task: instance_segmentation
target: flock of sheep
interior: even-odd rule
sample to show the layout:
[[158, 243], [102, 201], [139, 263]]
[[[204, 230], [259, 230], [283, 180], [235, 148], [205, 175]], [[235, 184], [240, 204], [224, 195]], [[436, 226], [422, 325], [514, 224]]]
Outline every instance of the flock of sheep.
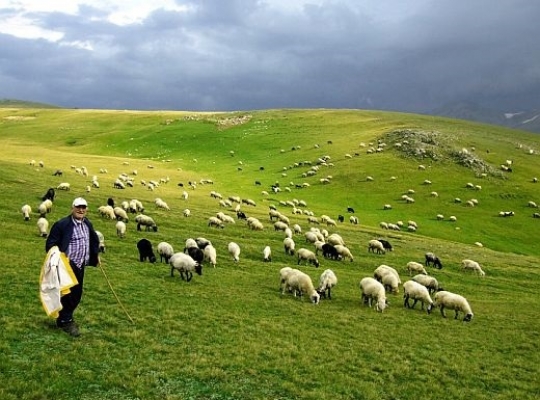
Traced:
[[[442, 268], [442, 262], [432, 253], [426, 253], [424, 265], [414, 261], [407, 263], [405, 270], [414, 277], [402, 284], [397, 269], [383, 264], [378, 267], [371, 276], [362, 278], [359, 285], [362, 302], [382, 313], [387, 306], [387, 293], [397, 294], [402, 285], [404, 296], [404, 307], [413, 309], [418, 301], [430, 312], [437, 306], [444, 317], [444, 309], [455, 310], [455, 319], [461, 311], [464, 321], [470, 321], [473, 315], [470, 305], [463, 296], [443, 290], [435, 278], [429, 275], [425, 267], [430, 265], [436, 268]], [[290, 218], [273, 206], [269, 208], [268, 216], [275, 232], [284, 232], [283, 247], [285, 254], [295, 257], [296, 265], [307, 264], [318, 268], [321, 264], [318, 257], [319, 251], [326, 260], [354, 262], [354, 256], [339, 234], [328, 232], [321, 224], [331, 229], [344, 222], [344, 216], [338, 215], [337, 220], [325, 215], [317, 217], [307, 209], [306, 201], [293, 199], [279, 202], [280, 206], [289, 207], [293, 215], [305, 216], [310, 229], [304, 232], [299, 224], [292, 224]], [[187, 239], [182, 251], [175, 251], [169, 242], [160, 242], [156, 248], [161, 261], [170, 265], [172, 277], [177, 270], [183, 280], [191, 281], [194, 273], [201, 275], [203, 263], [208, 263], [215, 268], [217, 263], [217, 249], [205, 238]], [[280, 290], [282, 294], [290, 293], [299, 297], [306, 296], [316, 305], [323, 298], [331, 299], [331, 292], [338, 282], [333, 270], [327, 268], [321, 275], [317, 288], [306, 273], [291, 267], [285, 267], [280, 270]], [[145, 213], [145, 208], [138, 199], [125, 200], [117, 204], [110, 197], [105, 205], [98, 206], [98, 215], [105, 219], [115, 220], [117, 237], [125, 239], [129, 218], [134, 219], [138, 231], [158, 232], [158, 225], [153, 218]], [[235, 209], [237, 220], [222, 210], [207, 219], [208, 229], [223, 229], [228, 225], [243, 221], [248, 229], [255, 231], [264, 230], [266, 222], [252, 216], [248, 217], [239, 206], [256, 207], [255, 201], [234, 196], [226, 198], [212, 190], [209, 195], [218, 201], [217, 207], [221, 209]], [[51, 212], [56, 190], [70, 191], [70, 183], [63, 182], [47, 191], [38, 207], [39, 218], [37, 223], [39, 234], [45, 237], [48, 233], [47, 214]], [[386, 239], [371, 239], [367, 245], [368, 252], [379, 256], [393, 250], [392, 246]], [[157, 262], [150, 240], [143, 238], [137, 244], [140, 261]], [[131, 174], [121, 173], [111, 186], [115, 189], [123, 190], [136, 186], [134, 177], [138, 174], [135, 169]], [[331, 166], [330, 156], [323, 156], [313, 165], [307, 161], [299, 162], [298, 166], [308, 165], [310, 169], [301, 175], [306, 177], [318, 174], [323, 166]], [[140, 180], [141, 185], [152, 191], [169, 182], [169, 177], [148, 181]], [[475, 271], [481, 277], [486, 276], [479, 263], [472, 260], [462, 260], [462, 268]], [[231, 241], [227, 247], [227, 251], [234, 262], [240, 262], [240, 245]], [[380, 229], [401, 230], [404, 225], [400, 220], [395, 223], [380, 222]], [[262, 262], [272, 262], [272, 246], [265, 246], [262, 253]], [[159, 197], [154, 201], [156, 209], [170, 211], [169, 205]], [[101, 187], [97, 176], [92, 176], [91, 185], [85, 187], [86, 192]], [[295, 237], [303, 237], [313, 248], [302, 247], [296, 248]], [[24, 219], [28, 221], [32, 213], [31, 207], [26, 203], [21, 209]], [[414, 192], [411, 188], [401, 199], [407, 203], [414, 203]], [[410, 219], [407, 223], [407, 231], [415, 232], [419, 225]], [[76, 173], [86, 177], [89, 173], [85, 167], [72, 167]], [[319, 181], [325, 185], [332, 182], [332, 175], [327, 175]], [[348, 222], [355, 225], [359, 224], [358, 217], [351, 215]], [[181, 214], [188, 219], [193, 214], [186, 207]], [[101, 250], [105, 251], [105, 239], [100, 232]], [[278, 183], [271, 186], [274, 193], [282, 191]], [[187, 203], [189, 194], [184, 190], [180, 198]], [[200, 180], [199, 185], [213, 184], [211, 180]], [[189, 182], [189, 188], [197, 189], [197, 182]], [[63, 176], [62, 170], [57, 170], [54, 176]], [[392, 206], [386, 203], [382, 208], [390, 210]], [[474, 206], [478, 203], [473, 199], [467, 202]], [[536, 203], [531, 201], [528, 206], [536, 208]], [[470, 189], [482, 190], [478, 184]], [[504, 212], [506, 217], [515, 214], [512, 212]], [[310, 185], [303, 184], [294, 186], [304, 188]], [[433, 191], [430, 196], [437, 197], [438, 193]], [[425, 180], [424, 185], [431, 185], [431, 181]], [[99, 173], [106, 174], [107, 170], [103, 168]], [[346, 211], [355, 213], [350, 206]], [[269, 194], [264, 190], [262, 196]], [[455, 215], [449, 219], [455, 221]]]

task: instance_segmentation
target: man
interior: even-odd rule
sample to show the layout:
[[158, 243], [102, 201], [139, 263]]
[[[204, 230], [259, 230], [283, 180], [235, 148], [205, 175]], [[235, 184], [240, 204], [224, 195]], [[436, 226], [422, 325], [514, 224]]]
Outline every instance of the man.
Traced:
[[99, 254], [99, 240], [95, 230], [90, 222], [86, 217], [88, 204], [84, 198], [78, 197], [73, 201], [72, 206], [71, 215], [63, 218], [53, 224], [46, 242], [45, 249], [47, 253], [54, 246], [58, 246], [59, 250], [67, 255], [69, 259], [71, 267], [79, 283], [72, 287], [70, 293], [61, 297], [62, 308], [56, 322], [57, 326], [73, 337], [79, 336], [79, 330], [73, 318], [73, 314], [81, 300], [83, 292], [84, 271], [86, 266], [98, 266], [100, 263]]

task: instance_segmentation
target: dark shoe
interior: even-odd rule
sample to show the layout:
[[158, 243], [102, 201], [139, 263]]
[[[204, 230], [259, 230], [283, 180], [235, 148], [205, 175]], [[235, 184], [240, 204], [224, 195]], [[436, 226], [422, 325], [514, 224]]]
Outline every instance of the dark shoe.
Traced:
[[60, 326], [61, 329], [65, 332], [74, 337], [78, 337], [80, 334], [78, 327], [73, 320], [69, 322]]

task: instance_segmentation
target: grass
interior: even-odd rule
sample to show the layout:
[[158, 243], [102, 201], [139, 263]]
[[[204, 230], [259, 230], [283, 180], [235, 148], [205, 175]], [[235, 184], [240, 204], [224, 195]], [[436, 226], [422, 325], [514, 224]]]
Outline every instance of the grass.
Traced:
[[[526, 202], [540, 200], [540, 186], [531, 182], [537, 174], [540, 136], [491, 126], [417, 115], [351, 110], [269, 110], [222, 114], [9, 108], [0, 110], [2, 129], [0, 152], [0, 224], [3, 234], [0, 262], [3, 295], [0, 337], [0, 398], [5, 399], [388, 399], [392, 398], [531, 399], [540, 396], [537, 378], [540, 359], [536, 347], [539, 339], [538, 304], [538, 224]], [[84, 194], [90, 205], [89, 217], [108, 240], [102, 267], [135, 324], [122, 312], [100, 269], [87, 269], [84, 299], [76, 314], [83, 336], [74, 340], [56, 329], [39, 304], [37, 282], [44, 255], [44, 240], [37, 235], [36, 212], [26, 224], [18, 210], [26, 202], [36, 210], [42, 194], [62, 181], [71, 182], [71, 193], [60, 192], [48, 219], [53, 222], [67, 214], [73, 197]], [[275, 204], [305, 231], [309, 228], [305, 216], [294, 215], [278, 201], [303, 199], [316, 216], [326, 214], [335, 219], [351, 205], [361, 221], [357, 227], [346, 222], [328, 230], [341, 233], [355, 257], [354, 263], [321, 261], [321, 268], [299, 266], [316, 281], [324, 268], [333, 268], [339, 280], [334, 299], [316, 306], [278, 292], [278, 270], [297, 263], [282, 251], [283, 234], [273, 230], [267, 215], [268, 204]], [[422, 261], [425, 251], [434, 251], [443, 261], [444, 269], [431, 272], [447, 289], [467, 296], [475, 314], [471, 324], [416, 310], [404, 310], [401, 296], [389, 295], [391, 306], [381, 315], [360, 304], [359, 281], [383, 263], [396, 267], [406, 281], [405, 263], [412, 260]], [[202, 236], [211, 239], [218, 251], [218, 268], [206, 268], [188, 284], [171, 275], [166, 264], [139, 263], [135, 243], [144, 236], [154, 242], [167, 241], [180, 251], [186, 238]], [[95, 211], [109, 196], [119, 201], [139, 198], [160, 226], [157, 233], [137, 232], [131, 220], [125, 240], [116, 239], [114, 222], [101, 219]], [[267, 228], [262, 232], [250, 232], [241, 221], [222, 230], [207, 228], [207, 218], [222, 210], [209, 192], [255, 199], [257, 207], [242, 206], [244, 213], [259, 218]], [[404, 130], [439, 133], [438, 160], [414, 157], [389, 143], [382, 153], [366, 154], [370, 144]], [[497, 172], [483, 178], [475, 171], [457, 164], [449, 153], [474, 146], [476, 154]], [[368, 239], [384, 235], [397, 250], [379, 257], [366, 251]], [[414, 220], [420, 225], [417, 233], [382, 231], [379, 222], [392, 222]], [[459, 264], [464, 257], [479, 261], [488, 275], [483, 279], [461, 272]], [[329, 154], [334, 167], [322, 167], [314, 177], [302, 177], [310, 166], [294, 164], [312, 161]], [[122, 191], [111, 188], [117, 176], [137, 169], [136, 186]], [[309, 183], [311, 187], [261, 195], [277, 180], [283, 189], [291, 183]], [[214, 185], [198, 185], [185, 203], [180, 197], [188, 182], [212, 178]], [[242, 247], [240, 263], [235, 264], [225, 252], [228, 242], [235, 241]], [[152, 192], [140, 184], [140, 180], [171, 179]], [[157, 196], [167, 201], [172, 211], [155, 210], [152, 203]], [[513, 160], [513, 173], [500, 174], [498, 167], [508, 159]], [[262, 248], [272, 246], [273, 263], [262, 263]], [[101, 188], [84, 193], [92, 175], [97, 175]], [[77, 176], [70, 166], [87, 166], [91, 177]], [[414, 188], [414, 204], [404, 204], [400, 195]], [[515, 210], [516, 217], [498, 218], [500, 210]], [[462, 203], [476, 197], [480, 205], [471, 209]], [[28, 165], [30, 159], [45, 161], [43, 168]], [[320, 185], [319, 178], [332, 174], [330, 185]], [[479, 191], [465, 188], [467, 181], [483, 186]], [[189, 206], [193, 217], [184, 218], [181, 211]], [[296, 236], [297, 247], [309, 246]], [[458, 216], [456, 224], [447, 220], [450, 215]], [[392, 210], [382, 210], [385, 203], [393, 204]], [[99, 168], [108, 168], [108, 174], [98, 174]], [[51, 175], [62, 168], [64, 177]], [[440, 212], [446, 220], [435, 220]]]

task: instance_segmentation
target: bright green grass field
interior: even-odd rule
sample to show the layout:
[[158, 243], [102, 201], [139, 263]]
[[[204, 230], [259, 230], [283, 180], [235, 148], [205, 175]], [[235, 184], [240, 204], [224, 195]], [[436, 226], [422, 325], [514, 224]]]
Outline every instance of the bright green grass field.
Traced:
[[[538, 271], [540, 222], [529, 202], [540, 204], [540, 185], [532, 180], [540, 174], [540, 135], [467, 122], [416, 115], [352, 110], [274, 110], [233, 113], [146, 112], [126, 111], [0, 108], [0, 223], [3, 250], [0, 254], [2, 305], [0, 337], [0, 399], [536, 399], [540, 396]], [[52, 223], [69, 213], [72, 199], [82, 194], [90, 202], [89, 218], [107, 239], [102, 268], [86, 270], [85, 295], [76, 315], [82, 335], [74, 340], [54, 327], [54, 320], [46, 316], [39, 301], [38, 283], [45, 242], [37, 233], [37, 208], [43, 193], [62, 182], [70, 182], [71, 192], [58, 192], [52, 212], [46, 217]], [[390, 307], [381, 314], [361, 303], [358, 282], [383, 263], [398, 269], [403, 282], [410, 278], [404, 268], [408, 260], [422, 262], [426, 251], [433, 251], [443, 260], [443, 270], [428, 270], [446, 289], [467, 297], [475, 315], [471, 323], [454, 320], [450, 310], [445, 320], [437, 309], [432, 314], [403, 308], [402, 292], [388, 295]], [[354, 256], [354, 262], [321, 261], [321, 267], [296, 265], [296, 258], [283, 254], [283, 232], [275, 232], [267, 214], [270, 203], [306, 231], [310, 228], [306, 215], [292, 214], [292, 208], [279, 203], [303, 199], [315, 217], [344, 215], [346, 222], [318, 228], [341, 234]], [[208, 265], [188, 283], [171, 274], [165, 263], [139, 263], [136, 242], [146, 236], [155, 246], [165, 240], [180, 252], [187, 237], [210, 238], [219, 253], [216, 269]], [[332, 268], [339, 279], [331, 300], [322, 300], [318, 306], [279, 291], [279, 270], [286, 266], [298, 267], [310, 275], [316, 286], [323, 269]], [[139, 198], [159, 226], [158, 232], [137, 232], [135, 222], [130, 220], [126, 239], [116, 238], [115, 222], [101, 218], [96, 211], [110, 196], [119, 202]], [[207, 227], [208, 218], [221, 211], [235, 217], [234, 210], [220, 207], [210, 192], [253, 199], [257, 207], [242, 206], [242, 211], [264, 223], [264, 232], [252, 232], [239, 220], [221, 230]], [[367, 241], [378, 236], [391, 241], [396, 250], [380, 256], [367, 251]], [[483, 278], [461, 270], [459, 262], [467, 257], [479, 261], [487, 275]], [[483, 170], [462, 166], [455, 158], [465, 150], [483, 165]], [[122, 172], [134, 178], [135, 185], [124, 190], [113, 189], [113, 182]], [[226, 249], [231, 240], [241, 245], [240, 263], [233, 262]], [[402, 231], [386, 231], [378, 226], [382, 222], [405, 222]], [[313, 176], [304, 176], [324, 155], [330, 158]], [[27, 202], [34, 210], [30, 221], [24, 222], [20, 209]], [[262, 249], [268, 244], [272, 249], [272, 263], [262, 262]], [[168, 203], [170, 211], [156, 209], [153, 202], [158, 196]], [[167, 180], [152, 192], [140, 182]], [[348, 206], [353, 207], [361, 224], [349, 224]], [[301, 235], [295, 235], [296, 247], [313, 248]], [[95, 174], [101, 187], [85, 191]], [[409, 219], [419, 224], [416, 232], [406, 231]], [[86, 167], [90, 176], [78, 175], [73, 167]], [[414, 203], [407, 204], [401, 197], [411, 190]], [[512, 172], [501, 171], [507, 159], [512, 161]], [[499, 217], [499, 211], [515, 211], [514, 217]], [[282, 191], [274, 194], [269, 187], [278, 181]], [[190, 208], [192, 217], [184, 218], [183, 209]], [[428, 153], [417, 155], [415, 148], [426, 148]], [[475, 207], [465, 206], [470, 199], [478, 200]], [[63, 169], [63, 177], [52, 176], [57, 169]], [[214, 184], [200, 184], [201, 179], [211, 179]], [[197, 189], [188, 189], [189, 182], [197, 182]]]

